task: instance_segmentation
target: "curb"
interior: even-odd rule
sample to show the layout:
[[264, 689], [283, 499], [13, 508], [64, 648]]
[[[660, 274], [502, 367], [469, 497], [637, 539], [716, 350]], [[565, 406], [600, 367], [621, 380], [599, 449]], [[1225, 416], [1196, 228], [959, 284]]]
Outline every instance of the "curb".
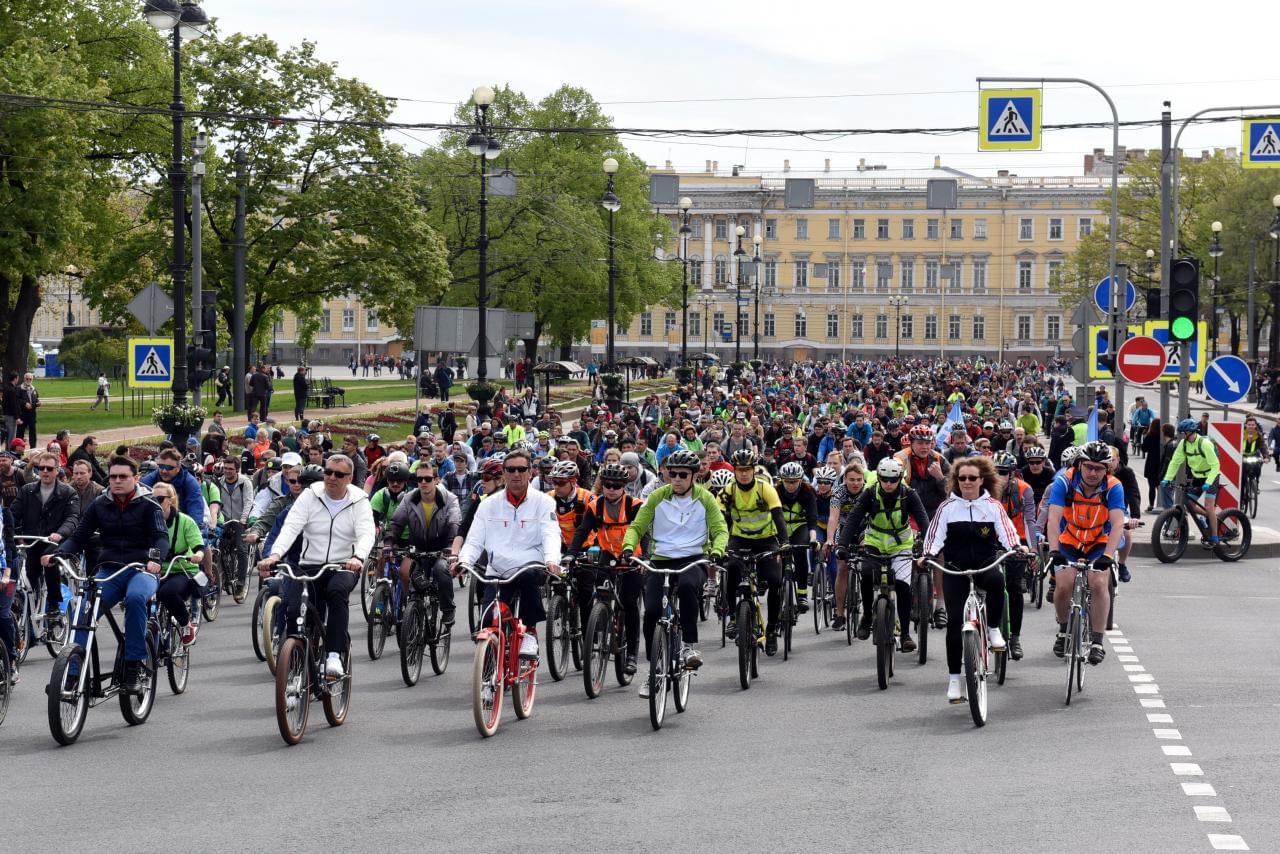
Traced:
[[[1253, 541], [1242, 563], [1262, 559], [1273, 559], [1280, 558], [1280, 542], [1261, 542]], [[1202, 549], [1198, 542], [1188, 542], [1187, 550], [1178, 563], [1191, 562], [1213, 564], [1225, 563], [1208, 550]], [[1158, 560], [1155, 556], [1149, 539], [1135, 542], [1131, 554], [1136, 557]]]

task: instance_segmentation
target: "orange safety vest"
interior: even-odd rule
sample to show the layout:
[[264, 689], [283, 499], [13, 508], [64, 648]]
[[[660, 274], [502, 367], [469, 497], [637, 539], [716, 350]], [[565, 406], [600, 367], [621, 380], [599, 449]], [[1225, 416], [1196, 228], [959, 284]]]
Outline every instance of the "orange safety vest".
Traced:
[[[625, 494], [619, 505], [619, 515], [613, 518], [608, 514], [607, 503], [602, 494], [591, 498], [591, 509], [597, 520], [598, 526], [594, 535], [596, 544], [600, 549], [616, 558], [620, 557], [626, 532], [642, 504], [640, 500]], [[638, 546], [635, 553], [640, 554]]]
[[[591, 499], [591, 493], [583, 487], [577, 487], [574, 494], [567, 500], [554, 496], [556, 503], [556, 512], [562, 536], [562, 547], [568, 547]], [[585, 545], [591, 545], [594, 539], [589, 537]]]
[[1107, 492], [1120, 483], [1114, 476], [1108, 475], [1095, 494], [1087, 497], [1080, 494], [1073, 469], [1069, 474], [1067, 496], [1063, 516], [1063, 527], [1058, 542], [1081, 553], [1087, 553], [1106, 541], [1109, 535], [1105, 528], [1109, 520], [1109, 511], [1105, 503]]
[[1028, 541], [1024, 515], [1024, 509], [1025, 491], [1031, 487], [1019, 478], [1014, 477], [1012, 481], [1016, 495], [1010, 495], [1007, 491], [1002, 500], [1006, 513], [1014, 525], [1019, 537], [1024, 542]]

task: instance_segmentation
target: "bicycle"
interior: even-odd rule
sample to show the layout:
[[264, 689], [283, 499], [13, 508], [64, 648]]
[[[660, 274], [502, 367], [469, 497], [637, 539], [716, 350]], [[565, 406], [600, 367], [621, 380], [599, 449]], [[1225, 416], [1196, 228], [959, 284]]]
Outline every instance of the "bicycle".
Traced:
[[991, 671], [991, 655], [986, 617], [985, 593], [977, 589], [975, 578], [991, 569], [1001, 569], [1003, 587], [1003, 563], [1016, 552], [1006, 552], [987, 566], [970, 570], [951, 569], [933, 560], [925, 560], [926, 566], [948, 575], [969, 577], [969, 592], [962, 610], [962, 656], [968, 703], [975, 726], [984, 727], [988, 717], [987, 678]]
[[1252, 519], [1256, 518], [1260, 486], [1260, 480], [1263, 457], [1259, 454], [1249, 454], [1242, 457], [1242, 463], [1243, 483], [1241, 491], [1241, 509]]
[[[149, 634], [145, 640], [147, 657], [140, 663], [139, 692], [133, 693], [124, 690], [124, 634], [111, 610], [101, 611], [101, 585], [129, 571], [144, 568], [143, 563], [129, 563], [102, 577], [87, 572], [83, 575], [76, 574], [70, 561], [60, 555], [53, 558], [60, 563], [62, 571], [81, 584], [81, 600], [69, 631], [84, 631], [87, 635], [85, 646], [70, 640], [62, 649], [55, 660], [46, 690], [48, 702], [48, 720], [53, 738], [63, 746], [73, 744], [78, 738], [86, 721], [88, 709], [114, 697], [118, 698], [123, 718], [132, 727], [147, 721], [153, 707], [155, 696], [156, 652], [153, 639]], [[117, 642], [114, 665], [108, 673], [102, 671], [96, 637], [99, 618], [104, 614]]]
[[626, 673], [626, 635], [623, 609], [617, 593], [616, 577], [636, 570], [629, 568], [619, 569], [613, 558], [602, 553], [600, 558], [607, 558], [607, 562], [596, 564], [596, 582], [592, 608], [589, 614], [583, 639], [583, 679], [585, 693], [590, 700], [598, 697], [603, 690], [604, 676], [611, 658], [614, 662], [615, 678], [620, 686], [628, 686], [633, 678]]
[[1084, 687], [1083, 668], [1090, 644], [1091, 628], [1089, 609], [1091, 602], [1091, 594], [1087, 579], [1089, 572], [1103, 572], [1111, 570], [1096, 568], [1091, 561], [1081, 559], [1066, 565], [1077, 570], [1073, 588], [1067, 626], [1066, 657], [1069, 664], [1065, 705], [1070, 705], [1073, 693], [1081, 693]]
[[[793, 630], [798, 620], [798, 588], [794, 572], [795, 551], [811, 552], [818, 544], [806, 542], [801, 544], [788, 544], [781, 547], [777, 552], [782, 558], [783, 577], [782, 586], [782, 599], [779, 618], [782, 635], [783, 661], [788, 660], [791, 651]], [[801, 559], [808, 559], [806, 554]]]
[[829, 627], [833, 611], [833, 605], [828, 587], [827, 562], [825, 555], [819, 552], [821, 556], [814, 559], [811, 569], [811, 610], [813, 618], [815, 634], [820, 634], [823, 627]]
[[838, 559], [847, 561], [847, 577], [846, 592], [844, 602], [844, 610], [846, 618], [845, 631], [847, 645], [851, 646], [855, 637], [856, 626], [861, 616], [861, 571], [860, 558], [857, 552], [851, 552], [841, 548], [837, 548], [836, 553]]
[[395, 634], [398, 642], [402, 610], [405, 594], [400, 577], [400, 560], [403, 550], [384, 546], [381, 553], [385, 559], [378, 562], [377, 578], [373, 581], [371, 598], [367, 619], [367, 650], [370, 660], [378, 660], [382, 655], [388, 635]]
[[932, 604], [934, 592], [933, 573], [919, 564], [923, 542], [918, 538], [913, 545], [913, 571], [912, 586], [913, 594], [911, 620], [917, 631], [917, 653], [918, 663], [922, 665], [927, 663], [927, 655], [929, 630], [932, 626]]
[[[259, 583], [252, 610], [250, 632], [254, 652], [259, 661], [268, 661], [268, 652], [271, 648], [271, 635], [263, 632], [264, 620], [267, 616], [266, 611], [268, 601], [273, 597], [278, 598], [278, 593], [272, 590], [270, 582], [263, 584], [263, 578], [259, 574]], [[258, 565], [255, 560], [254, 566]]]
[[255, 564], [252, 553], [248, 555], [245, 565], [245, 576], [242, 577], [239, 561], [240, 550], [249, 548], [243, 541], [243, 525], [237, 520], [231, 520], [226, 522], [222, 528], [222, 535], [217, 538], [213, 554], [213, 563], [219, 577], [223, 583], [223, 592], [231, 596], [235, 604], [243, 604], [248, 594], [247, 567]]
[[208, 583], [202, 588], [198, 598], [201, 610], [205, 619], [210, 622], [215, 622], [220, 612], [221, 598], [225, 584], [224, 577], [220, 567], [221, 559], [218, 549], [212, 545], [207, 547], [213, 549], [213, 558], [211, 562], [212, 577], [208, 579]]
[[681, 655], [683, 644], [679, 613], [671, 583], [672, 577], [694, 567], [710, 566], [710, 560], [704, 559], [677, 568], [658, 568], [634, 556], [631, 561], [646, 572], [653, 572], [663, 576], [662, 603], [652, 642], [649, 678], [650, 682], [649, 705], [650, 721], [654, 730], [660, 729], [665, 719], [668, 692], [672, 695], [677, 713], [682, 713], [687, 709], [693, 671], [687, 670]]
[[580, 613], [577, 601], [577, 586], [572, 579], [574, 569], [582, 571], [583, 567], [571, 563], [564, 577], [549, 576], [547, 580], [546, 610], [547, 638], [546, 649], [549, 671], [554, 681], [562, 681], [569, 672], [568, 662], [571, 656], [574, 669], [583, 670], [583, 638]]
[[[164, 665], [172, 693], [178, 695], [185, 692], [189, 678], [190, 664], [190, 648], [180, 640], [181, 630], [175, 619], [157, 597], [151, 600], [148, 619], [148, 631], [156, 653], [156, 670]], [[178, 560], [192, 561], [192, 554], [173, 556], [158, 579], [162, 581], [174, 572], [173, 565]], [[189, 619], [198, 623], [200, 611], [192, 609]]]
[[401, 672], [403, 681], [410, 687], [416, 685], [421, 673], [424, 650], [429, 649], [433, 672], [437, 675], [443, 674], [448, 664], [451, 648], [451, 626], [445, 625], [441, 613], [438, 588], [432, 570], [437, 559], [449, 557], [450, 551], [421, 552], [410, 546], [407, 553], [416, 562], [410, 577], [410, 584], [404, 600], [398, 630]]
[[893, 659], [897, 640], [895, 630], [897, 619], [895, 587], [896, 576], [893, 565], [894, 555], [863, 549], [859, 560], [871, 563], [874, 594], [872, 605], [872, 639], [877, 651], [876, 658], [877, 682], [880, 690], [887, 690], [888, 680], [894, 676]]
[[759, 653], [765, 642], [767, 626], [760, 608], [756, 579], [758, 562], [779, 555], [781, 549], [758, 553], [740, 550], [731, 550], [726, 555], [726, 559], [741, 561], [743, 566], [738, 587], [738, 602], [736, 608], [736, 641], [738, 656], [740, 683], [743, 690], [749, 689], [753, 679], [759, 678], [758, 661]]
[[[1176, 562], [1186, 551], [1190, 532], [1188, 519], [1193, 520], [1203, 538], [1208, 538], [1208, 526], [1205, 508], [1197, 499], [1201, 491], [1178, 483], [1175, 488], [1174, 506], [1160, 513], [1153, 528], [1151, 542], [1154, 553], [1161, 562], [1168, 563]], [[1214, 554], [1225, 562], [1236, 562], [1247, 554], [1251, 541], [1251, 524], [1246, 514], [1236, 508], [1217, 510], [1217, 525], [1220, 542], [1213, 548]]]
[[12, 690], [10, 656], [7, 644], [0, 639], [0, 724], [2, 724], [6, 716]]
[[1027, 592], [1032, 603], [1033, 603], [1038, 611], [1049, 598], [1046, 594], [1045, 585], [1048, 574], [1049, 554], [1050, 549], [1046, 539], [1040, 539], [1037, 544], [1036, 553], [1036, 558], [1029, 566], [1030, 574], [1027, 578]]
[[368, 619], [372, 605], [372, 600], [382, 561], [382, 548], [381, 544], [382, 531], [380, 525], [376, 533], [375, 545], [371, 550], [360, 573], [360, 601], [364, 618]]
[[286, 634], [279, 651], [275, 673], [275, 709], [279, 730], [285, 743], [292, 746], [301, 742], [304, 737], [312, 698], [320, 700], [328, 723], [333, 727], [341, 726], [345, 721], [350, 703], [352, 683], [352, 660], [349, 635], [342, 656], [344, 676], [339, 679], [331, 679], [325, 673], [326, 650], [324, 645], [325, 621], [310, 607], [311, 585], [327, 571], [350, 572], [340, 563], [323, 564], [313, 575], [301, 575], [289, 564], [281, 562], [276, 565], [281, 578], [302, 582], [299, 614], [294, 626], [286, 626]]
[[[500, 722], [502, 701], [507, 690], [511, 690], [516, 718], [525, 720], [531, 715], [536, 692], [537, 659], [520, 659], [519, 651], [527, 629], [518, 617], [519, 597], [518, 592], [509, 605], [496, 595], [482, 613], [481, 628], [476, 635], [476, 647], [473, 665], [472, 700], [474, 721], [481, 736], [490, 737], [496, 733]], [[524, 565], [505, 578], [483, 576], [471, 566], [462, 565], [462, 569], [473, 577], [475, 586], [483, 585], [506, 586], [529, 570], [547, 571], [544, 563], [533, 562]]]
[[47, 537], [15, 535], [14, 540], [20, 557], [11, 571], [11, 578], [17, 585], [11, 609], [14, 617], [16, 642], [15, 661], [19, 665], [25, 662], [33, 643], [43, 643], [51, 656], [56, 657], [65, 645], [69, 636], [68, 628], [78, 595], [76, 588], [60, 581], [63, 605], [59, 618], [50, 625], [46, 609], [48, 595], [47, 584], [42, 584], [38, 595], [33, 590], [25, 569], [28, 551], [40, 543], [55, 549], [58, 545]]

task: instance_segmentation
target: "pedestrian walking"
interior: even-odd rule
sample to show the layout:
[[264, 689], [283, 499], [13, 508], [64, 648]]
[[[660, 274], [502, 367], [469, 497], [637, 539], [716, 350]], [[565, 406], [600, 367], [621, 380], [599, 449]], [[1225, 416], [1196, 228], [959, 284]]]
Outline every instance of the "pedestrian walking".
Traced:
[[109, 411], [109, 394], [110, 384], [105, 375], [100, 373], [97, 382], [96, 402], [91, 406], [91, 410], [96, 410], [99, 404], [103, 404], [106, 411]]

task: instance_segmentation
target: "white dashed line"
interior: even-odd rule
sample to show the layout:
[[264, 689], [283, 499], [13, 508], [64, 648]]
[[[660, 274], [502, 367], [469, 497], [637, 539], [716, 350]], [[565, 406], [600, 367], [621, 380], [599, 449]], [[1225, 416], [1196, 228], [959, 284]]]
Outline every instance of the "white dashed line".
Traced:
[[1196, 816], [1200, 821], [1209, 822], [1231, 822], [1231, 819], [1226, 809], [1219, 806], [1197, 805], [1194, 808]]
[[1181, 785], [1185, 795], [1190, 796], [1195, 796], [1216, 797], [1216, 791], [1212, 785], [1208, 783], [1198, 783], [1184, 782]]
[[1241, 836], [1232, 834], [1208, 834], [1209, 841], [1215, 850], [1233, 850], [1246, 851], [1250, 849]]
[[1149, 723], [1172, 723], [1172, 715], [1161, 713], [1155, 713], [1153, 714], [1148, 714], [1147, 717]]
[[1162, 745], [1162, 752], [1167, 756], [1173, 756], [1188, 757], [1192, 756], [1190, 748], [1184, 745]]
[[[1152, 731], [1157, 739], [1164, 739], [1181, 740], [1181, 736], [1179, 730], [1175, 729], [1161, 729], [1157, 728]], [[1167, 715], [1164, 717], [1172, 717]]]
[[1171, 770], [1177, 776], [1203, 776], [1203, 771], [1199, 765], [1194, 763], [1176, 763], [1171, 763]]

